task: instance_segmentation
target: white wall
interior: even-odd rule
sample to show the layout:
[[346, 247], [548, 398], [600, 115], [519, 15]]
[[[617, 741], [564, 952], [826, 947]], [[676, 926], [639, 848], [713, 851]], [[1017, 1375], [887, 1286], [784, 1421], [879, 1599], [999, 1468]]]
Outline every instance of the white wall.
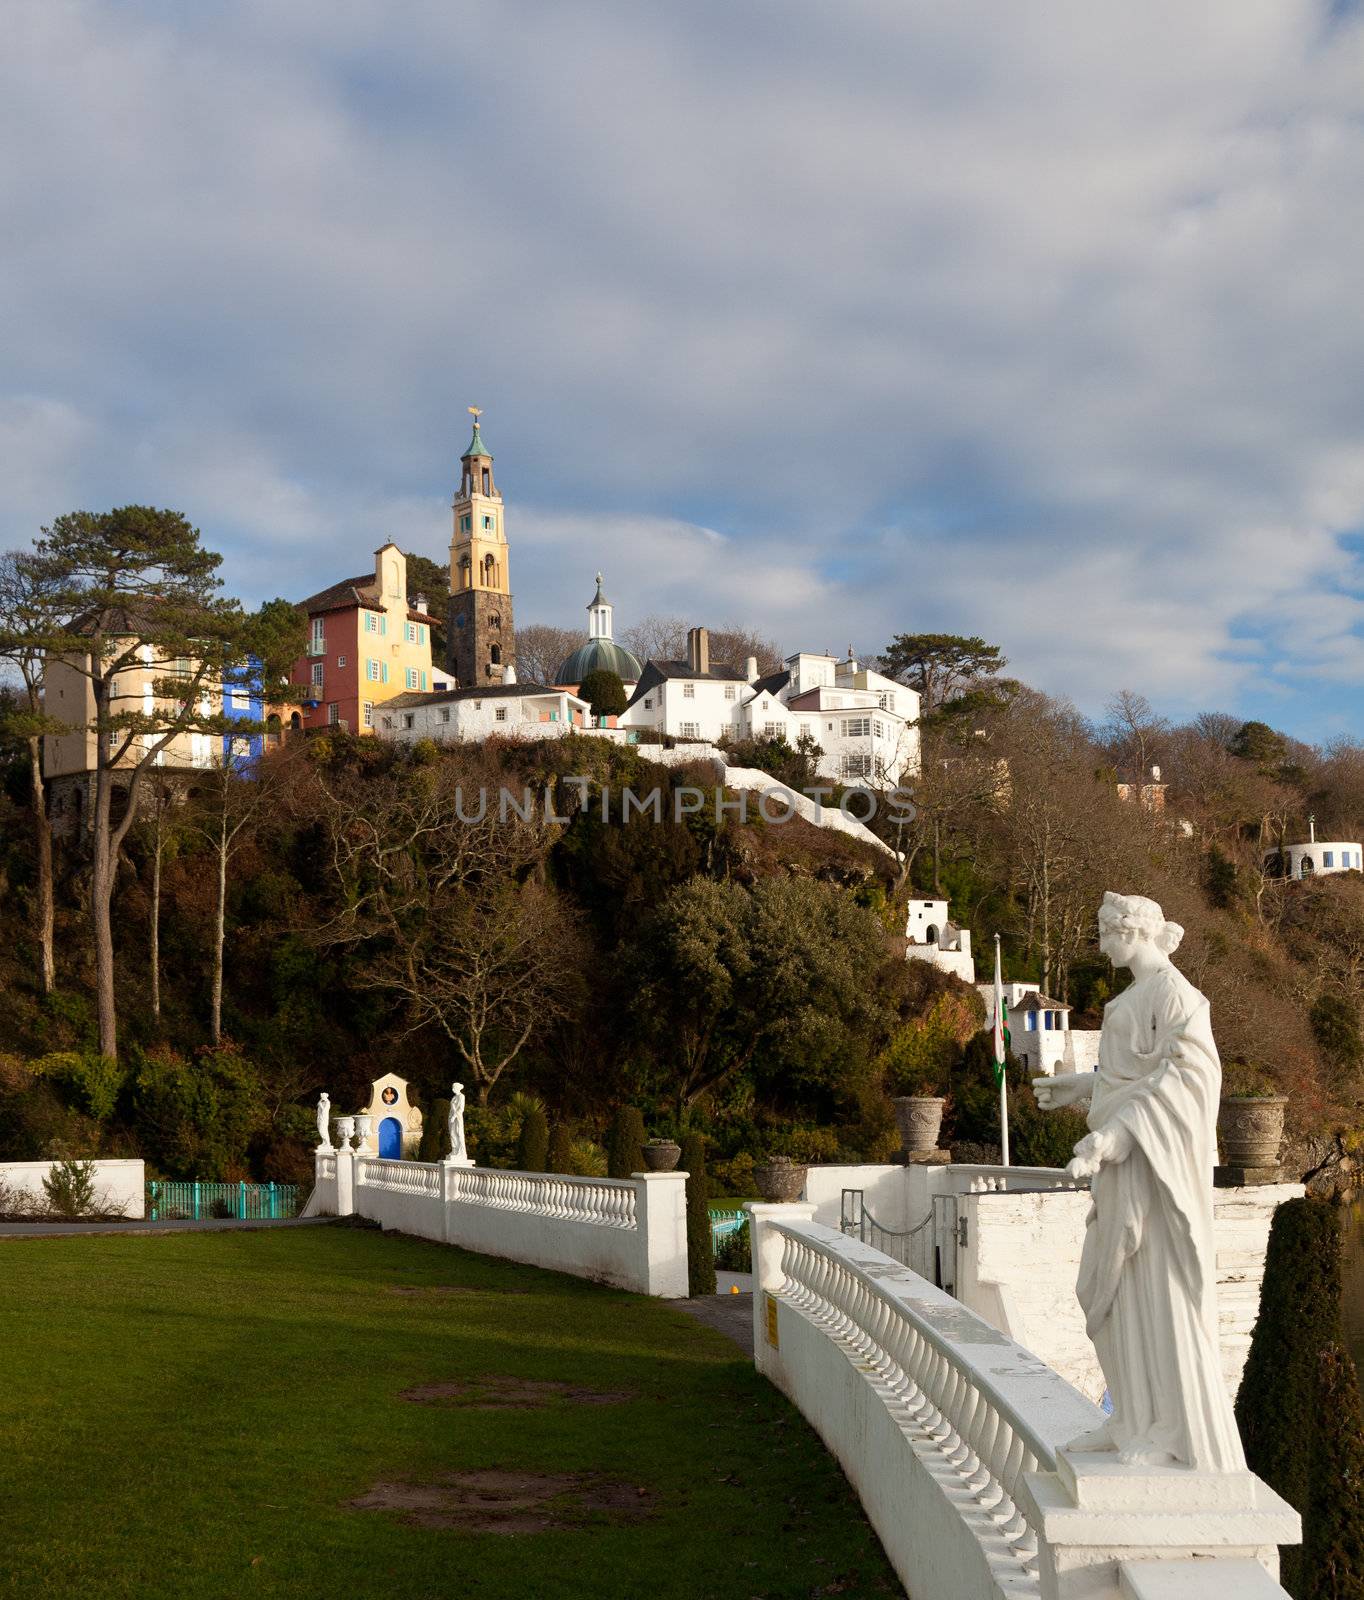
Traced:
[[[94, 1187], [102, 1209], [120, 1210], [124, 1217], [138, 1219], [145, 1217], [145, 1165], [142, 1160], [100, 1159], [92, 1162], [95, 1172]], [[41, 1205], [47, 1201], [42, 1181], [49, 1176], [55, 1163], [51, 1161], [0, 1163], [0, 1183], [33, 1198]]]

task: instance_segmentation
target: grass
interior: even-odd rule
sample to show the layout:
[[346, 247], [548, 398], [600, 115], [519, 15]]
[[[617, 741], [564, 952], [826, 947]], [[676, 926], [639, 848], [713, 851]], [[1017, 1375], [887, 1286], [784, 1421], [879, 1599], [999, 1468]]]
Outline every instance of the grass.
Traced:
[[[640, 1596], [710, 1600], [899, 1594], [887, 1563], [844, 1477], [805, 1423], [734, 1345], [665, 1304], [400, 1236], [338, 1226], [276, 1231], [6, 1241], [1, 1245], [0, 1348], [8, 1381], [0, 1390], [0, 1494], [6, 1532], [0, 1547], [0, 1594], [180, 1600], [383, 1593], [385, 1600], [458, 1595], [484, 1600], [640, 1600]], [[407, 1525], [397, 1513], [350, 1508], [377, 1480], [427, 1482], [443, 1473], [486, 1469], [603, 1475], [643, 1494], [643, 1518], [587, 1511], [572, 1528], [513, 1536]], [[622, 1403], [501, 1410], [419, 1406], [399, 1397], [411, 1385], [489, 1377], [544, 1380], [632, 1395]], [[458, 1286], [471, 1294], [394, 1294], [398, 1286]]]

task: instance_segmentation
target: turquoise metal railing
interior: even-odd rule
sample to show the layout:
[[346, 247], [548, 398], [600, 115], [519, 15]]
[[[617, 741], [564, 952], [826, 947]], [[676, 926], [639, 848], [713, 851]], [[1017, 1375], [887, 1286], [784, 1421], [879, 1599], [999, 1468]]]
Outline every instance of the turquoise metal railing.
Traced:
[[158, 1180], [147, 1183], [147, 1220], [200, 1220], [216, 1218], [248, 1220], [278, 1220], [297, 1216], [299, 1204], [299, 1186], [292, 1184], [241, 1182], [210, 1182], [198, 1180]]
[[722, 1239], [739, 1232], [747, 1226], [748, 1220], [747, 1213], [737, 1210], [721, 1210], [712, 1208], [709, 1213], [711, 1226], [713, 1248], [718, 1248]]

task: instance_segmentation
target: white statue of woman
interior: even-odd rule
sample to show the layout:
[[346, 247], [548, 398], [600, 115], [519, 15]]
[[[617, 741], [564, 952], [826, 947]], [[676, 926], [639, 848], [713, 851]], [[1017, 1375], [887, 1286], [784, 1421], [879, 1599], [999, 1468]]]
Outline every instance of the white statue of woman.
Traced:
[[1032, 1080], [1040, 1106], [1053, 1107], [1090, 1100], [1089, 1132], [1077, 1145], [1068, 1170], [1073, 1178], [1092, 1177], [1092, 1199], [1076, 1290], [1114, 1409], [1103, 1425], [1071, 1443], [1074, 1450], [1114, 1450], [1128, 1464], [1159, 1465], [1175, 1462], [1210, 1472], [1243, 1471], [1245, 1462], [1219, 1358], [1212, 1208], [1212, 1174], [1221, 1071], [1206, 999], [1170, 962], [1184, 932], [1150, 899], [1106, 893], [1099, 915], [1100, 948], [1116, 966], [1130, 968], [1135, 982], [1105, 1007], [1097, 1071]]
[[331, 1118], [329, 1094], [322, 1091], [318, 1105], [316, 1117], [318, 1131], [320, 1138], [318, 1149], [323, 1152], [331, 1152], [333, 1148], [330, 1137], [330, 1124]]
[[447, 1159], [451, 1161], [463, 1161], [467, 1159], [466, 1154], [464, 1124], [465, 1099], [462, 1083], [455, 1081], [452, 1085], [448, 1125], [450, 1149]]

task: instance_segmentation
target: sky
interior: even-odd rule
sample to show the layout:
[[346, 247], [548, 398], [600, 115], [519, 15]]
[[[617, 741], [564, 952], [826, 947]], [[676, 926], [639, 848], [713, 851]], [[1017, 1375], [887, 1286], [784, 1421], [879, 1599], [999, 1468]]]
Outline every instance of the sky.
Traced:
[[1003, 646], [1015, 674], [1097, 716], [1118, 688], [1141, 690], [1168, 716], [1225, 709], [1318, 741], [1364, 733], [1364, 16], [1347, 0], [844, 0], [534, 0], [165, 0], [9, 0], [0, 70], [0, 520], [12, 547], [63, 511], [143, 501], [182, 509], [222, 555], [226, 588], [246, 601], [303, 596], [365, 568], [385, 538], [443, 561], [470, 404], [480, 405], [506, 507], [516, 619], [582, 626], [600, 567], [621, 628], [648, 611], [758, 628], [788, 649], [878, 651], [898, 631], [977, 633]]

